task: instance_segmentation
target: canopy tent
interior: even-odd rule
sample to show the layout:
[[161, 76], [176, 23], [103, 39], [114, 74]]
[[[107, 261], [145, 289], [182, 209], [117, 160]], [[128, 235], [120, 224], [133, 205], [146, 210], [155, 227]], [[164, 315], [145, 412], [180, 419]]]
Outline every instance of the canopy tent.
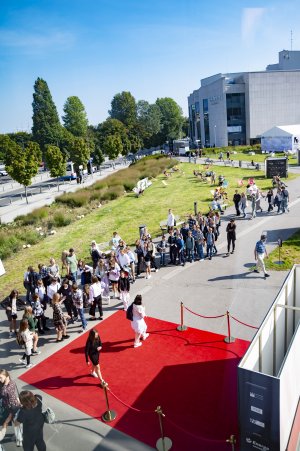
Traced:
[[262, 151], [269, 152], [283, 152], [283, 151], [295, 153], [300, 146], [300, 124], [296, 124], [296, 125], [276, 126], [268, 130], [261, 135], [261, 145]]

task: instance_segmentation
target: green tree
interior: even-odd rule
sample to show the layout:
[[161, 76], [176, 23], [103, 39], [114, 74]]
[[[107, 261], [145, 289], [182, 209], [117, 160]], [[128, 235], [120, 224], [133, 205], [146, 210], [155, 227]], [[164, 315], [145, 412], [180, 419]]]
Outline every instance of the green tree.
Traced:
[[102, 149], [104, 153], [106, 153], [103, 146], [104, 142], [108, 136], [119, 136], [122, 144], [122, 149], [121, 153], [126, 156], [131, 150], [131, 143], [128, 134], [128, 130], [122, 122], [117, 119], [112, 119], [110, 118], [103, 122], [104, 123], [99, 124], [95, 131], [97, 141], [97, 145]]
[[74, 137], [66, 128], [62, 127], [61, 129], [61, 133], [59, 141], [59, 147], [66, 160], [68, 160], [72, 151], [73, 141], [74, 143]]
[[56, 177], [57, 179], [57, 183], [58, 189], [59, 191], [59, 177], [65, 176], [66, 172], [66, 159], [65, 157], [60, 150], [59, 147], [50, 145], [46, 145], [45, 156], [46, 163], [48, 168], [50, 172], [51, 177]]
[[125, 157], [129, 152], [135, 153], [140, 149], [143, 143], [142, 139], [140, 137], [137, 133], [137, 130], [132, 128], [128, 132], [128, 136], [129, 150], [123, 146], [123, 150], [122, 153]]
[[22, 148], [26, 145], [27, 145], [29, 141], [33, 141], [33, 138], [31, 133], [23, 132], [25, 131], [22, 131], [14, 133], [9, 133], [8, 135], [10, 139], [11, 139], [21, 146]]
[[72, 134], [77, 137], [81, 137], [85, 138], [87, 136], [88, 122], [87, 115], [84, 106], [81, 101], [77, 96], [72, 96], [67, 98], [63, 108], [65, 115], [61, 118], [63, 119], [64, 127]]
[[117, 119], [127, 126], [132, 126], [136, 123], [137, 117], [137, 108], [135, 99], [130, 92], [123, 91], [123, 92], [116, 94], [113, 99], [111, 103], [111, 109], [109, 112], [111, 119]]
[[79, 173], [79, 167], [82, 166], [86, 168], [88, 160], [90, 159], [90, 149], [88, 145], [84, 139], [82, 138], [75, 137], [72, 145], [71, 148], [70, 158], [74, 164], [76, 172]]
[[45, 80], [38, 78], [34, 85], [33, 101], [32, 105], [33, 109], [33, 123], [32, 130], [33, 140], [39, 144], [43, 152], [44, 152], [46, 144], [58, 145], [62, 129], [56, 107], [52, 99], [51, 93]]
[[140, 139], [144, 142], [145, 145], [151, 147], [151, 137], [157, 135], [160, 131], [162, 126], [161, 122], [162, 116], [160, 109], [157, 104], [149, 104], [149, 102], [143, 100], [139, 100], [137, 104], [137, 128], [139, 135]]
[[24, 185], [25, 191], [26, 201], [28, 204], [27, 187], [31, 184], [33, 176], [37, 175], [42, 157], [39, 145], [35, 142], [30, 142], [23, 148], [19, 145], [12, 141], [9, 153], [5, 155], [5, 166], [7, 171], [10, 176], [20, 184]]
[[15, 141], [11, 140], [9, 136], [4, 134], [1, 134], [0, 137], [0, 159], [3, 160], [4, 160], [5, 156], [8, 157], [15, 145]]
[[93, 150], [92, 155], [93, 159], [93, 163], [94, 163], [98, 166], [100, 166], [104, 163], [105, 159], [105, 158], [101, 149], [99, 145], [96, 144]]
[[112, 160], [116, 159], [123, 151], [123, 148], [122, 141], [119, 135], [115, 134], [116, 135], [110, 135], [106, 136], [103, 142], [102, 147], [103, 150], [106, 155]]
[[169, 140], [177, 139], [181, 137], [182, 127], [184, 120], [182, 110], [178, 104], [171, 98], [160, 98], [156, 100], [156, 104], [159, 108], [161, 113], [161, 121], [162, 127], [160, 132], [156, 136], [156, 145], [160, 145], [164, 143]]

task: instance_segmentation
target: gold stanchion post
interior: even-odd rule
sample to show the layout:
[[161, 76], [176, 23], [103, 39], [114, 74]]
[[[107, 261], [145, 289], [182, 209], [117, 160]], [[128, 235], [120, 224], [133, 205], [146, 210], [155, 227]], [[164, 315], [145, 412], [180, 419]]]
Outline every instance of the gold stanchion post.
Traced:
[[161, 438], [157, 440], [156, 447], [157, 450], [162, 451], [166, 451], [170, 450], [172, 446], [172, 442], [169, 438], [164, 436], [163, 420], [162, 419], [165, 415], [163, 414], [161, 406], [158, 406], [156, 410], [154, 411], [158, 414], [159, 418], [159, 422], [161, 434]]
[[103, 382], [102, 385], [104, 391], [107, 409], [107, 410], [102, 416], [102, 420], [105, 422], [110, 422], [114, 420], [117, 416], [116, 412], [114, 410], [110, 410], [109, 407], [109, 403], [107, 391], [108, 391], [108, 386], [107, 382]]
[[226, 440], [226, 442], [231, 444], [232, 448], [232, 451], [235, 451], [235, 448], [236, 440], [234, 435], [230, 435], [230, 438]]
[[180, 310], [181, 318], [181, 323], [182, 324], [178, 325], [177, 330], [179, 331], [183, 331], [187, 330], [187, 325], [186, 327], [183, 323], [183, 303], [182, 301], [180, 305], [181, 307], [181, 312]]
[[227, 343], [231, 343], [235, 342], [235, 338], [231, 336], [230, 319], [230, 315], [229, 311], [226, 312], [227, 316], [227, 320], [228, 332], [228, 336], [224, 338], [224, 341]]

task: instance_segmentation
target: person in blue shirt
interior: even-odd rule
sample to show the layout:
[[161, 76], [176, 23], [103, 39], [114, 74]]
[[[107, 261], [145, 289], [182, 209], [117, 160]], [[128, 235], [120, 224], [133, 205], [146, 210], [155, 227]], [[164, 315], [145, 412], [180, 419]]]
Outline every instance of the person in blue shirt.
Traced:
[[177, 252], [179, 260], [179, 264], [185, 265], [185, 244], [183, 238], [181, 234], [180, 233], [176, 239], [176, 242]]
[[256, 242], [254, 253], [256, 261], [256, 266], [254, 270], [255, 273], [259, 273], [261, 268], [263, 270], [265, 278], [270, 276], [270, 275], [266, 273], [265, 265], [264, 262], [264, 258], [269, 256], [268, 255], [265, 244], [266, 242], [266, 235], [262, 234], [260, 240]]

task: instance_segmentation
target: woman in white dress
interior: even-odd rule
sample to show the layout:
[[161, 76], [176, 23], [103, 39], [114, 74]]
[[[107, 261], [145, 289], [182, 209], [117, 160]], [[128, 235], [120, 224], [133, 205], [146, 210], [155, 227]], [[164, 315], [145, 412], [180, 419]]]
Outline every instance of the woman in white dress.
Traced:
[[146, 316], [145, 312], [145, 308], [142, 304], [142, 297], [141, 295], [137, 295], [134, 300], [133, 303], [133, 319], [131, 323], [132, 328], [135, 332], [135, 336], [134, 347], [138, 347], [142, 345], [141, 339], [144, 340], [149, 336], [149, 333], [145, 332], [147, 331], [147, 326], [144, 319]]

